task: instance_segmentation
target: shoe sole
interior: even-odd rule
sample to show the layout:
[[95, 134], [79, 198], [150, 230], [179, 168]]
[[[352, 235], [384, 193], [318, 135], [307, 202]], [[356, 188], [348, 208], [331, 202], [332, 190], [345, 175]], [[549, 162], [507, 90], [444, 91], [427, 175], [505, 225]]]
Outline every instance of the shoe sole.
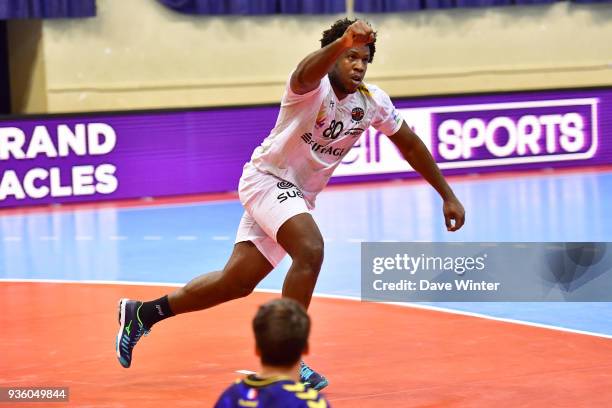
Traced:
[[118, 302], [118, 322], [120, 326], [118, 333], [116, 337], [116, 351], [117, 357], [121, 365], [125, 368], [129, 368], [130, 365], [125, 362], [121, 356], [119, 347], [121, 339], [125, 325], [125, 310], [127, 303], [129, 299], [123, 298]]
[[320, 391], [325, 388], [329, 385], [329, 383], [327, 379], [324, 379], [323, 381], [318, 384], [317, 383], [317, 387], [313, 387], [316, 391]]

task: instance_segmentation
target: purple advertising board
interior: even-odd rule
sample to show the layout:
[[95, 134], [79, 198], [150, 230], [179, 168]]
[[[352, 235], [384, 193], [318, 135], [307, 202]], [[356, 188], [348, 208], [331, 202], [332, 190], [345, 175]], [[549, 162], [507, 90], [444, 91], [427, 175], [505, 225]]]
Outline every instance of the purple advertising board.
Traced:
[[[236, 190], [239, 177], [254, 148], [265, 138], [274, 125], [278, 111], [277, 105], [199, 110], [77, 114], [0, 119], [0, 207], [152, 197], [232, 191]], [[409, 99], [393, 99], [398, 111], [422, 139], [446, 174], [456, 174], [557, 167], [606, 165], [612, 162], [612, 88]], [[346, 182], [411, 177], [416, 176], [388, 139], [371, 128], [364, 133], [339, 166], [331, 182]]]

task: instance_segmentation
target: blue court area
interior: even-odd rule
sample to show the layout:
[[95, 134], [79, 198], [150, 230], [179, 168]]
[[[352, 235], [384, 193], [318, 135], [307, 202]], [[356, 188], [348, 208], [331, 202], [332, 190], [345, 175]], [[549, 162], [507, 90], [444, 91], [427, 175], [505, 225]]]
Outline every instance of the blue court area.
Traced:
[[[468, 218], [463, 229], [455, 233], [446, 233], [439, 196], [426, 184], [392, 182], [382, 185], [333, 188], [320, 194], [314, 215], [326, 240], [325, 260], [317, 288], [319, 294], [360, 297], [360, 241], [490, 241], [494, 242], [567, 241], [612, 241], [612, 172], [577, 174], [538, 174], [513, 178], [466, 179], [452, 182], [454, 189], [465, 205]], [[242, 213], [240, 202], [227, 201], [130, 208], [82, 209], [71, 211], [0, 216], [0, 279], [55, 279], [183, 283], [202, 273], [222, 268], [232, 249], [235, 232]], [[612, 303], [438, 303], [436, 306], [506, 318], [612, 335]], [[259, 285], [263, 289], [280, 290], [290, 259], [286, 260]]]

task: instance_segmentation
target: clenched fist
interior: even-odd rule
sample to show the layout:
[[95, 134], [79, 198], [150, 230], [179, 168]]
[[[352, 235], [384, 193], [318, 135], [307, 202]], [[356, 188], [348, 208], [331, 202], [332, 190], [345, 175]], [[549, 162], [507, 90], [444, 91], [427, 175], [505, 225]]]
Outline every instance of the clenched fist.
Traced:
[[341, 39], [343, 43], [347, 48], [358, 47], [374, 42], [376, 38], [376, 34], [371, 26], [365, 22], [360, 20], [358, 20], [350, 25], [345, 32]]

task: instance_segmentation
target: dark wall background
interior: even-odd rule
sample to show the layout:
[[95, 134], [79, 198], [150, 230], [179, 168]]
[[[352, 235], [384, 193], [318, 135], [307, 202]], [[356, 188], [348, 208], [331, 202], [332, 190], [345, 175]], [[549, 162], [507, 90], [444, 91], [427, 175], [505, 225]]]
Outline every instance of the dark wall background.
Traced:
[[0, 21], [0, 114], [7, 114], [11, 112], [10, 99], [10, 88], [9, 71], [8, 50], [7, 27], [6, 21]]

